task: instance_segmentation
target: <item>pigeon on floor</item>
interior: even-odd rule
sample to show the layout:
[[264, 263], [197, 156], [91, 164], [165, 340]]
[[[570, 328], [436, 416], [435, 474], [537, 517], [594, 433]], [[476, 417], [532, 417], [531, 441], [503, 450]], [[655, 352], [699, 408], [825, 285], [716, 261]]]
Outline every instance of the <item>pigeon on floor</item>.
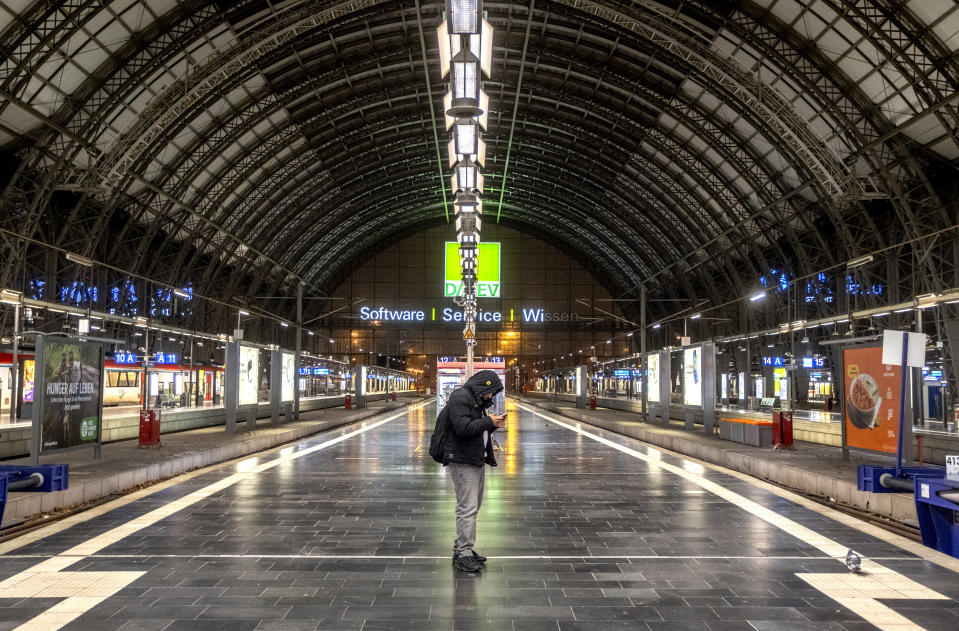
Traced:
[[847, 553], [845, 560], [845, 564], [850, 571], [854, 573], [859, 573], [861, 570], [861, 557], [850, 548]]

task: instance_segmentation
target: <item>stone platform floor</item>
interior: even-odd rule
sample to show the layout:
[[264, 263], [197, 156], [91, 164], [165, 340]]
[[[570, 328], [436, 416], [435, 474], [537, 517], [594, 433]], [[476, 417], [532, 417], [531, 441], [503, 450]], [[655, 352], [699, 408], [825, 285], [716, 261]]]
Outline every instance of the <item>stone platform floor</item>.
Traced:
[[[450, 552], [454, 534], [452, 485], [426, 452], [436, 413], [434, 404], [418, 404], [241, 460], [177, 478], [131, 500], [107, 504], [0, 546], [0, 630], [20, 629], [205, 631], [328, 629], [662, 630], [956, 630], [959, 626], [959, 562], [737, 473], [510, 401], [508, 428], [497, 432], [499, 467], [488, 471], [486, 498], [479, 517], [477, 549], [490, 557], [487, 569], [476, 576], [451, 569]], [[850, 574], [842, 560], [850, 547], [865, 557], [862, 574]]]

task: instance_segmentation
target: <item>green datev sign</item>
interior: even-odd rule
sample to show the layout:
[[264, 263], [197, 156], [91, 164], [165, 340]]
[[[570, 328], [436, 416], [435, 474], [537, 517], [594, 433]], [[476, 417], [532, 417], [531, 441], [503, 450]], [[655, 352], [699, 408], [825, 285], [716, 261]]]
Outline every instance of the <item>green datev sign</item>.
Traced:
[[[477, 257], [477, 298], [500, 298], [500, 242], [480, 242]], [[459, 247], [457, 242], [445, 242], [445, 272], [444, 297], [454, 297], [462, 294], [463, 286], [460, 271]]]

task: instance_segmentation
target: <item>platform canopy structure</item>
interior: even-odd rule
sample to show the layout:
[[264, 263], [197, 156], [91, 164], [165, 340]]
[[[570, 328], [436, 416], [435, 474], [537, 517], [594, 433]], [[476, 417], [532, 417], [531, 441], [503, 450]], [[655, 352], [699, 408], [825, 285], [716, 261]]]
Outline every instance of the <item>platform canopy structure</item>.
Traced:
[[[779, 323], [798, 313], [808, 319], [847, 311], [851, 293], [858, 306], [897, 303], [959, 287], [957, 163], [959, 156], [959, 6], [950, 0], [763, 0], [675, 1], [532, 0], [482, 3], [494, 33], [486, 146], [484, 218], [539, 236], [573, 254], [635, 315], [641, 287], [650, 298], [650, 323], [674, 309], [657, 296], [709, 300], [714, 318], [739, 323], [756, 291], [767, 290]], [[446, 3], [427, 0], [311, 0], [214, 2], [203, 0], [17, 0], [0, 4], [0, 285], [36, 294], [69, 280], [92, 266], [108, 283], [122, 278], [191, 290], [214, 301], [207, 323], [230, 323], [238, 298], [248, 305], [258, 296], [325, 296], [363, 260], [397, 238], [452, 219], [443, 96], [436, 33]], [[955, 303], [934, 310], [941, 341], [959, 338]], [[272, 307], [293, 320], [292, 302]]]

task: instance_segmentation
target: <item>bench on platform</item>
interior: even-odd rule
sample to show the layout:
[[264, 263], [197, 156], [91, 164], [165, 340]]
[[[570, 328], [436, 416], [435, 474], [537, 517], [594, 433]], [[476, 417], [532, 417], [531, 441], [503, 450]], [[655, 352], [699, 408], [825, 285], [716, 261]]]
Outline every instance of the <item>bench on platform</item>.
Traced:
[[158, 407], [179, 407], [180, 403], [180, 397], [172, 393], [160, 393], [158, 396]]
[[772, 420], [738, 418], [720, 418], [719, 423], [719, 430], [720, 438], [734, 442], [759, 447], [768, 447], [772, 445]]

